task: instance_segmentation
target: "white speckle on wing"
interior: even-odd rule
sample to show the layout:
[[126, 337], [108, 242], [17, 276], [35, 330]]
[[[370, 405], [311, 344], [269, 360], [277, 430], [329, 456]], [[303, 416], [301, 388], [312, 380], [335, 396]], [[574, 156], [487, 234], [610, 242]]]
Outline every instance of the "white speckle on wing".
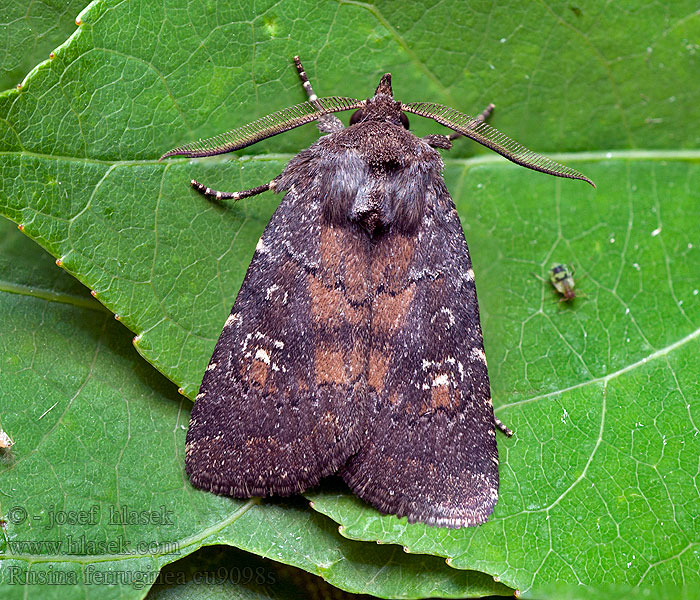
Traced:
[[479, 360], [485, 364], [486, 364], [486, 357], [484, 351], [480, 348], [473, 348], [471, 352], [471, 357], [476, 360]]
[[255, 358], [259, 360], [260, 360], [266, 364], [270, 365], [270, 357], [268, 353], [264, 349], [260, 348], [256, 351]]
[[437, 317], [441, 314], [446, 314], [447, 318], [446, 328], [448, 329], [453, 326], [456, 322], [454, 315], [450, 309], [446, 307], [442, 307], [440, 310], [435, 312], [431, 318], [431, 323], [434, 323]]
[[439, 375], [433, 379], [432, 386], [434, 387], [441, 386], [445, 386], [449, 385], [449, 378], [447, 374], [441, 374]]

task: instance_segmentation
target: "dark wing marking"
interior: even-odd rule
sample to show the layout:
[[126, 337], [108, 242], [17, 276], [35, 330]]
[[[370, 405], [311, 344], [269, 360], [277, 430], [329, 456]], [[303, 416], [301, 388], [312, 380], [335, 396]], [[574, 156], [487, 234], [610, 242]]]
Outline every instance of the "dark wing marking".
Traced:
[[192, 412], [186, 447], [186, 469], [194, 486], [236, 497], [264, 496], [272, 494], [289, 495], [314, 486], [322, 477], [335, 472], [356, 449], [366, 426], [361, 412], [366, 406], [366, 364], [369, 342], [368, 239], [358, 231], [323, 224], [315, 173], [307, 164], [311, 155], [307, 150], [296, 157], [278, 179], [278, 189], [289, 189], [262, 236], [234, 306], [217, 343]]
[[458, 215], [441, 178], [428, 188], [424, 216], [416, 235], [407, 236], [391, 231], [374, 247], [372, 277], [379, 283], [372, 306], [372, 331], [368, 383], [379, 399], [370, 418], [371, 428], [358, 453], [350, 459], [341, 474], [355, 493], [382, 511], [439, 526], [462, 527], [486, 522], [498, 499], [498, 462], [493, 413], [471, 262]]

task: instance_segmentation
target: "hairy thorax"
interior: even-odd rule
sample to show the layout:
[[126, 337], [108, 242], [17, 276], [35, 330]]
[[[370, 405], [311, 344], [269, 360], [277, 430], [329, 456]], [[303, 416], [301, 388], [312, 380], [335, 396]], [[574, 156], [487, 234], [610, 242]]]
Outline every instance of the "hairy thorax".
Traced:
[[408, 234], [413, 232], [421, 222], [427, 195], [434, 194], [436, 182], [441, 182], [442, 162], [438, 153], [426, 143], [402, 127], [386, 123], [371, 121], [357, 124], [341, 131], [325, 136], [289, 164], [281, 179], [294, 176], [296, 186], [302, 180], [309, 181], [312, 194], [319, 193], [324, 217], [337, 226], [356, 224], [366, 231], [370, 237], [377, 237], [390, 229]]

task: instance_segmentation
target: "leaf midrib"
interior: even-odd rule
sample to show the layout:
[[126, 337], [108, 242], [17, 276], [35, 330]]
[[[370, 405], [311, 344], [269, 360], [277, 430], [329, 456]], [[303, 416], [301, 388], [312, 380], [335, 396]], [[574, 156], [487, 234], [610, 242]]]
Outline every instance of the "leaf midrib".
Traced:
[[599, 377], [586, 380], [562, 389], [551, 391], [544, 394], [512, 402], [499, 405], [495, 412], [505, 409], [523, 405], [558, 396], [567, 392], [591, 385], [600, 384], [606, 386], [611, 380], [623, 375], [656, 359], [667, 355], [673, 351], [694, 340], [700, 338], [700, 328], [680, 339], [659, 349], [644, 357], [612, 373]]
[[76, 295], [52, 291], [22, 284], [19, 284], [0, 279], [0, 292], [8, 293], [33, 297], [51, 302], [55, 302], [107, 313], [112, 313], [108, 309], [98, 302], [90, 298], [82, 298]]
[[[242, 161], [257, 161], [270, 162], [283, 160], [289, 162], [297, 153], [268, 153], [256, 155], [237, 155], [201, 158], [195, 159], [187, 157], [177, 158], [169, 158], [167, 163], [154, 159], [132, 160], [115, 160], [86, 157], [48, 154], [21, 150], [23, 151], [0, 151], [0, 158], [7, 156], [17, 156], [101, 165], [139, 166], [180, 164], [195, 161], [227, 162], [236, 156]], [[625, 160], [664, 160], [700, 162], [700, 149], [688, 149], [666, 150], [655, 149], [643, 150], [605, 150], [578, 152], [567, 152], [559, 153], [538, 149], [538, 152], [546, 152], [548, 157], [558, 160], [565, 160], [569, 162], [587, 162]], [[458, 165], [508, 164], [507, 159], [495, 154], [486, 154], [465, 158], [453, 158], [443, 154], [443, 160], [444, 164]]]

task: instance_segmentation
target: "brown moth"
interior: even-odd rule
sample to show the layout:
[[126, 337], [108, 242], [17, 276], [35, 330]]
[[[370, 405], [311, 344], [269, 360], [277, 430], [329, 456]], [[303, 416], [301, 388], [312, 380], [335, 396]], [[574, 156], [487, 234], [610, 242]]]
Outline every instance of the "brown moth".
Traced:
[[[220, 494], [241, 497], [297, 494], [315, 485], [325, 476], [338, 472], [356, 494], [383, 512], [434, 525], [457, 528], [486, 522], [498, 499], [498, 456], [495, 430], [512, 433], [494, 416], [471, 260], [458, 215], [442, 177], [443, 164], [437, 149], [449, 149], [454, 138], [467, 136], [523, 166], [557, 176], [593, 182], [578, 172], [528, 150], [485, 123], [493, 105], [474, 118], [440, 105], [424, 102], [404, 103], [394, 100], [390, 74], [383, 75], [371, 99], [317, 98], [297, 56], [295, 62], [309, 101], [273, 114], [216, 137], [176, 148], [162, 156], [204, 157], [235, 150], [315, 120], [326, 135], [291, 160], [282, 173], [264, 185], [236, 193], [219, 192], [192, 180], [192, 187], [207, 196], [239, 200], [269, 190], [286, 193], [259, 242], [230, 316], [226, 320], [193, 408], [186, 443], [186, 470], [194, 486]], [[455, 132], [418, 138], [411, 133], [406, 112], [430, 118]], [[332, 113], [354, 109], [348, 128]]]

